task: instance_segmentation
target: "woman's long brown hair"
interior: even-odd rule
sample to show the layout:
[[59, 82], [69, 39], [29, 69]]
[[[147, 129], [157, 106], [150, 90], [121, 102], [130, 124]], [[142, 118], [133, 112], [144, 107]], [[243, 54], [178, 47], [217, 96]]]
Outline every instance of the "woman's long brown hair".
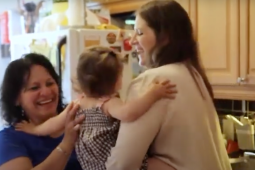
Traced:
[[[137, 16], [138, 15], [145, 20], [150, 28], [153, 29], [155, 34], [157, 38], [157, 46], [152, 50], [151, 55], [151, 61], [152, 67], [157, 67], [168, 64], [175, 63], [184, 63], [187, 67], [198, 87], [198, 82], [196, 81], [193, 69], [194, 67], [199, 74], [200, 74], [211, 97], [213, 100], [213, 91], [208, 79], [202, 66], [200, 62], [198, 49], [197, 44], [194, 38], [192, 24], [187, 12], [185, 10], [180, 4], [173, 0], [158, 0], [149, 2], [141, 7], [137, 12]], [[162, 46], [158, 46], [163, 39], [168, 38], [168, 43]]]

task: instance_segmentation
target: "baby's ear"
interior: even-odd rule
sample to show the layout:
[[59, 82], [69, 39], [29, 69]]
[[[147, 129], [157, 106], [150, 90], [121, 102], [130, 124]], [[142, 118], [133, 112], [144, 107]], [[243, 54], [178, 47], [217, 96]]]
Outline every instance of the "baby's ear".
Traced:
[[72, 87], [75, 92], [80, 94], [83, 93], [80, 87], [78, 80], [76, 76], [74, 76], [71, 78], [72, 86]]

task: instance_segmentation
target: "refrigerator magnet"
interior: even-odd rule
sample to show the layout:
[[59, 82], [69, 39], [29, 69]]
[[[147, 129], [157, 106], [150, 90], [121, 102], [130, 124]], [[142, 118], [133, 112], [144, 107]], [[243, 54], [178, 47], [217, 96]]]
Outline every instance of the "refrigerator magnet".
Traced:
[[107, 33], [106, 39], [109, 44], [114, 44], [116, 42], [117, 36], [113, 33], [109, 33], [108, 35]]
[[92, 35], [88, 36], [85, 36], [84, 39], [84, 45], [85, 47], [96, 46], [100, 45], [101, 41], [100, 43], [100, 36]]
[[132, 49], [132, 45], [130, 43], [130, 38], [127, 38], [123, 40], [123, 46], [125, 51], [131, 51]]
[[120, 53], [121, 53], [121, 46], [110, 46], [110, 48]]
[[117, 40], [122, 41], [124, 39], [125, 35], [125, 30], [120, 29], [118, 35]]

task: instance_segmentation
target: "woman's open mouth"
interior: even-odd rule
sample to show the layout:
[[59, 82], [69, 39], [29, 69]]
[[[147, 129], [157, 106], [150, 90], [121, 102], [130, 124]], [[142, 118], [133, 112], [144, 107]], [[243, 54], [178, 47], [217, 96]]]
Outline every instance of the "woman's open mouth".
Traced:
[[41, 105], [46, 105], [51, 103], [55, 100], [53, 98], [51, 99], [43, 100], [39, 102], [37, 102], [37, 104], [43, 106]]

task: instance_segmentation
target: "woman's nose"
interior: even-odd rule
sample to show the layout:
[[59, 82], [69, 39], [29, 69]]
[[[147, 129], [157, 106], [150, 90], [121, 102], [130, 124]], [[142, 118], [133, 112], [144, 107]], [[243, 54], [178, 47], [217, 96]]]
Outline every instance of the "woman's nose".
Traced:
[[45, 86], [41, 88], [40, 94], [43, 96], [51, 95], [51, 89], [49, 87]]
[[137, 43], [136, 35], [133, 35], [130, 40], [130, 42], [129, 40], [130, 45], [136, 45]]

